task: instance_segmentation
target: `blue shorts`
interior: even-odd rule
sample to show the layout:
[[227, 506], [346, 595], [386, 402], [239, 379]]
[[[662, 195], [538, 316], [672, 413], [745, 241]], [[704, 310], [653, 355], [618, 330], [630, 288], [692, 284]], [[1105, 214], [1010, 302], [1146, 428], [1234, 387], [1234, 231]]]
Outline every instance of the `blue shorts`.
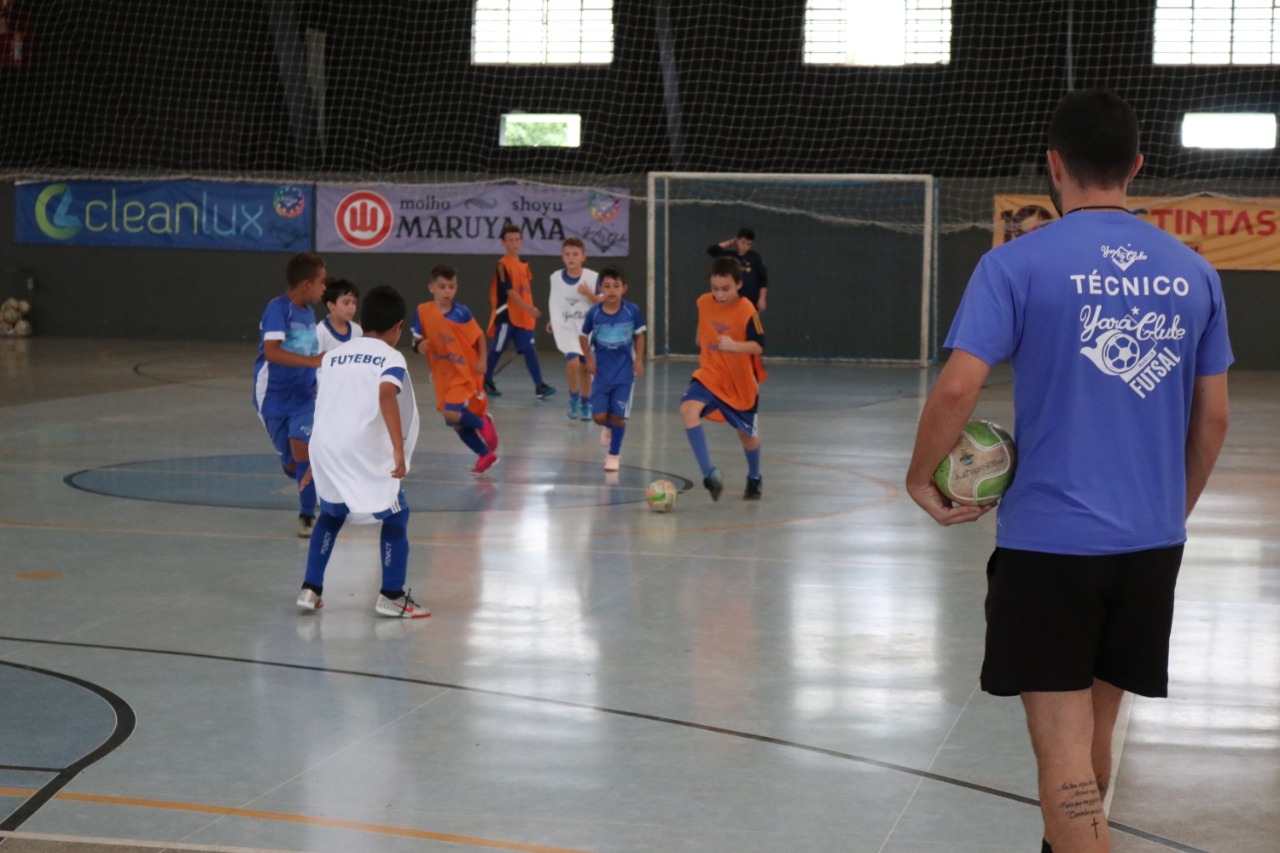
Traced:
[[567, 353], [563, 355], [566, 362], [572, 361], [583, 362], [585, 361], [585, 355], [574, 353]]
[[704, 404], [700, 415], [705, 418], [712, 412], [719, 412], [723, 419], [739, 433], [752, 437], [758, 436], [758, 413], [756, 408], [746, 411], [737, 410], [727, 405], [702, 384], [699, 380], [693, 379], [681, 399], [681, 403], [688, 401], [696, 401]]
[[629, 418], [633, 394], [634, 382], [605, 385], [597, 381], [592, 387], [590, 403], [594, 414], [605, 414], [625, 420]]
[[514, 342], [517, 352], [524, 353], [534, 349], [534, 330], [518, 328], [514, 326], [509, 322], [497, 322], [491, 348], [491, 352], [500, 353], [504, 351], [509, 341]]
[[263, 417], [262, 420], [283, 467], [288, 468], [294, 463], [289, 440], [299, 440], [309, 444], [313, 426], [314, 406], [307, 406], [298, 409], [288, 415], [279, 417]]

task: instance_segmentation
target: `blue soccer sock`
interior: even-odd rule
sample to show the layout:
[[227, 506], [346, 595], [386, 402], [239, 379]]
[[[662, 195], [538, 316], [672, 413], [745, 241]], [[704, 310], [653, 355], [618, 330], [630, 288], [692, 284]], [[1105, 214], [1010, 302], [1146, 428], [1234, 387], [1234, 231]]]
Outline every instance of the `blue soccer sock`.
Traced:
[[[305, 488], [300, 489], [299, 496], [300, 515], [310, 517], [316, 516], [317, 494], [313, 478]], [[295, 461], [296, 470], [295, 474], [296, 482], [300, 485], [304, 476], [309, 469], [309, 461]]]
[[490, 452], [487, 445], [479, 434], [476, 429], [470, 428], [457, 429], [458, 437], [474, 452], [479, 456], [483, 456]]
[[304, 579], [304, 585], [313, 588], [318, 594], [322, 592], [325, 572], [338, 534], [346, 519], [345, 515], [332, 515], [321, 512], [317, 518], [311, 537], [309, 546]]
[[493, 383], [495, 369], [501, 357], [501, 352], [492, 349], [488, 352], [487, 359], [487, 366], [484, 378], [484, 382], [491, 384]]
[[762, 446], [758, 446], [755, 450], [748, 450], [744, 448], [744, 452], [748, 465], [748, 476], [751, 478], [760, 478], [760, 467]]
[[528, 371], [536, 386], [540, 386], [545, 384], [541, 373], [540, 366], [536, 350], [532, 347], [523, 353]]
[[619, 455], [626, 429], [625, 423], [618, 426], [610, 425], [610, 440], [609, 455]]
[[396, 598], [403, 594], [407, 575], [407, 563], [409, 551], [407, 531], [409, 511], [407, 507], [382, 521], [380, 540], [382, 560], [382, 583], [381, 594], [390, 598]]
[[570, 391], [570, 399], [572, 403], [577, 403], [581, 398], [580, 392]]
[[699, 425], [691, 428], [686, 428], [686, 433], [697, 462], [704, 476], [709, 476], [714, 469], [711, 459], [703, 427]]

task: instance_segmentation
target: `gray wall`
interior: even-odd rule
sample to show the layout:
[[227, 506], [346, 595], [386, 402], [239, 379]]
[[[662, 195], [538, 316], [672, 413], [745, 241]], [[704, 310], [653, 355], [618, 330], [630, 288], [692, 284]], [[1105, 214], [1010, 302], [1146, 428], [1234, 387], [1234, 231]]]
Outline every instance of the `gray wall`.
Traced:
[[[258, 320], [267, 301], [284, 290], [283, 271], [286, 253], [68, 248], [14, 244], [14, 186], [5, 182], [0, 185], [0, 298], [19, 295], [32, 301], [31, 319], [37, 335], [200, 340], [256, 340]], [[422, 256], [334, 254], [327, 257], [331, 272], [351, 279], [364, 289], [383, 283], [399, 287], [411, 304], [427, 300], [426, 273], [432, 264], [444, 261], [459, 268], [462, 302], [487, 318], [487, 289], [498, 246], [492, 256], [426, 257]], [[1280, 347], [1274, 343], [1274, 319], [1280, 316], [1280, 273], [1226, 271], [1222, 275], [1238, 369], [1280, 370]], [[788, 245], [785, 237], [758, 228], [757, 244], [775, 281], [766, 327], [769, 335], [792, 339], [822, 301], [836, 299], [848, 280], [836, 275], [820, 285], [807, 268], [809, 248]], [[938, 330], [943, 338], [975, 262], [991, 245], [988, 231], [968, 230], [939, 239]], [[645, 206], [635, 203], [631, 215], [631, 257], [617, 259], [630, 280], [628, 299], [646, 305]], [[558, 258], [531, 257], [538, 295], [545, 292], [544, 278], [559, 266]], [[728, 236], [723, 227], [710, 227], [694, 241], [704, 246]], [[549, 336], [539, 331], [541, 348], [554, 348]], [[29, 294], [24, 285], [29, 276], [36, 284]], [[604, 262], [599, 258], [589, 262], [598, 269]]]

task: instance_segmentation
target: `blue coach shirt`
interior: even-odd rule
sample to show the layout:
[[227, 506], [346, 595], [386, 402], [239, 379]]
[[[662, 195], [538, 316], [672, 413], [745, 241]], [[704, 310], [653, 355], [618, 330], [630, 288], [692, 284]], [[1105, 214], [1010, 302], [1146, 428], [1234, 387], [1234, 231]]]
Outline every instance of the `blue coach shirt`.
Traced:
[[1232, 363], [1220, 277], [1206, 261], [1169, 234], [1124, 211], [1080, 211], [988, 252], [980, 261], [967, 288], [944, 346], [965, 351], [992, 365], [1008, 358], [1013, 368], [1018, 471], [997, 512], [997, 544], [1002, 547], [1066, 554], [1108, 554], [1176, 545], [1185, 541], [1185, 443], [1195, 376], [1221, 374]]

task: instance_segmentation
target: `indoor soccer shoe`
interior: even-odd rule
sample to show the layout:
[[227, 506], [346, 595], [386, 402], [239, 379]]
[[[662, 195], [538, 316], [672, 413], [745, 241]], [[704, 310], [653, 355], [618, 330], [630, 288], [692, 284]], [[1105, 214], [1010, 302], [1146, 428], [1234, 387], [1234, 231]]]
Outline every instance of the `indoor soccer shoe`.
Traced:
[[723, 483], [718, 469], [713, 469], [711, 473], [705, 477], [703, 481], [704, 487], [708, 490], [713, 501], [718, 501], [723, 491]]
[[496, 387], [492, 381], [485, 380], [483, 383], [483, 387], [486, 394], [491, 397], [499, 397], [503, 395]]
[[567, 417], [571, 420], [578, 421], [580, 414], [580, 406], [579, 401], [575, 399], [571, 399], [568, 406], [568, 412]]
[[310, 610], [317, 610], [323, 608], [323, 603], [321, 597], [314, 590], [303, 588], [298, 597], [296, 603], [298, 607]]
[[491, 416], [487, 414], [483, 418], [483, 422], [479, 431], [491, 454], [495, 453], [498, 448], [500, 439], [494, 422]]
[[605, 459], [604, 468], [605, 472], [617, 472], [620, 467], [620, 455], [608, 454]]
[[384, 595], [380, 594], [375, 605], [375, 611], [377, 615], [391, 618], [404, 618], [413, 619], [429, 617], [432, 613], [412, 599], [407, 592], [402, 596], [393, 600]]
[[553, 395], [556, 391], [556, 388], [545, 383], [542, 383], [535, 388], [535, 397], [540, 400], [546, 399]]
[[580, 406], [580, 419], [583, 421], [592, 421], [592, 406], [590, 402], [583, 400]]
[[309, 539], [314, 528], [315, 518], [310, 516], [299, 515], [299, 523], [298, 538]]
[[747, 477], [746, 486], [744, 493], [744, 499], [749, 500], [759, 500], [762, 496], [762, 477]]
[[490, 452], [483, 456], [479, 457], [471, 471], [472, 474], [482, 474], [491, 468], [498, 460], [497, 454]]

